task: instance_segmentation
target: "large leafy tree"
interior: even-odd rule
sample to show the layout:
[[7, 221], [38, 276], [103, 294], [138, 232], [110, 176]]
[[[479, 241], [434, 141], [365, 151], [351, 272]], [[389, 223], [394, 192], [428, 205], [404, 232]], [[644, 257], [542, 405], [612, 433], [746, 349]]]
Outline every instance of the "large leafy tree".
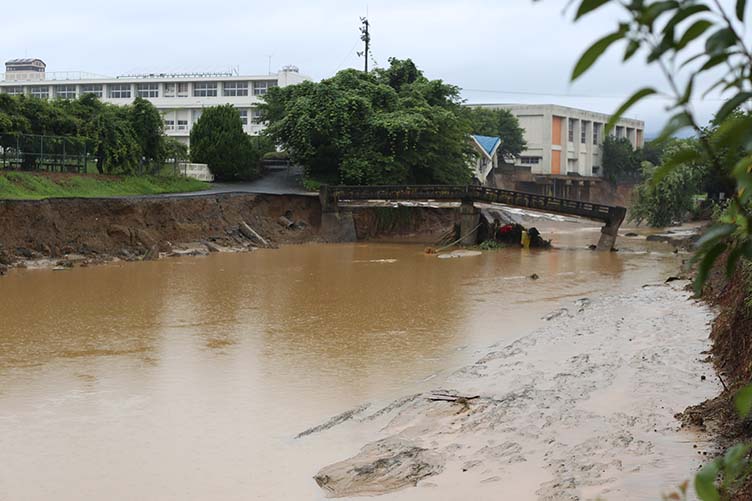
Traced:
[[637, 182], [642, 178], [641, 159], [639, 152], [634, 150], [630, 141], [626, 138], [616, 138], [608, 135], [601, 146], [603, 174], [604, 178], [614, 184], [622, 182]]
[[501, 141], [498, 152], [501, 158], [507, 161], [512, 161], [520, 156], [527, 146], [524, 136], [524, 129], [520, 127], [518, 119], [508, 110], [502, 109], [493, 109], [477, 107], [465, 108], [466, 115], [471, 125], [471, 133], [481, 135], [499, 137]]
[[164, 124], [161, 113], [147, 100], [137, 96], [132, 106], [129, 109], [129, 115], [130, 122], [136, 134], [144, 160], [148, 163], [161, 163], [164, 159], [165, 155], [164, 132]]
[[390, 59], [390, 67], [367, 73], [355, 70], [345, 70], [319, 83], [307, 82], [298, 85], [271, 89], [262, 106], [263, 117], [268, 123], [266, 134], [289, 153], [292, 161], [304, 166], [308, 176], [318, 181], [349, 184], [466, 183], [471, 177], [468, 160], [472, 154], [467, 140], [468, 124], [462, 115], [458, 88], [436, 80], [428, 80], [411, 60]]
[[222, 105], [206, 109], [192, 128], [190, 136], [191, 146], [190, 153], [192, 161], [208, 164], [209, 168], [218, 180], [232, 181], [236, 180], [251, 179], [259, 174], [261, 160], [264, 154], [273, 149], [270, 142], [264, 138], [248, 136], [243, 130], [242, 122], [238, 110], [231, 105]]
[[[81, 152], [85, 150], [95, 157], [99, 173], [132, 174], [138, 172], [142, 159], [157, 162], [162, 160], [162, 120], [156, 108], [146, 100], [138, 100], [134, 106], [117, 106], [103, 103], [90, 93], [76, 100], [44, 100], [31, 97], [0, 95], [0, 140], [3, 146], [14, 147], [19, 135], [28, 134], [43, 136], [66, 136], [68, 147], [76, 147]], [[23, 160], [26, 168], [34, 168], [34, 156], [30, 155]], [[50, 147], [54, 147], [56, 139], [48, 138]]]

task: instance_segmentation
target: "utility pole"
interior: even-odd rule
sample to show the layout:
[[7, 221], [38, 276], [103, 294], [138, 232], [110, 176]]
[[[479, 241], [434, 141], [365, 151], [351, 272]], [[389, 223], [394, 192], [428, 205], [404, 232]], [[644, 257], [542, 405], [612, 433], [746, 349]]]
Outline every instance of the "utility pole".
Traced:
[[364, 56], [364, 61], [365, 73], [368, 73], [368, 61], [370, 54], [370, 31], [369, 33], [370, 24], [367, 17], [361, 17], [361, 26], [360, 30], [361, 34], [361, 39], [364, 43], [365, 47], [363, 52], [358, 52], [358, 56]]

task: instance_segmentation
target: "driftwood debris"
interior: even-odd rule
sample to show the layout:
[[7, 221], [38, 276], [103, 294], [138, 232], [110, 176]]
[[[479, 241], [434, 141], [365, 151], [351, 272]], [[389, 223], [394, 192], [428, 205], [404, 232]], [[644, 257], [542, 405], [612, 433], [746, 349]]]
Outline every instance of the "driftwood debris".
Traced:
[[267, 248], [271, 247], [268, 241], [266, 240], [244, 221], [241, 221], [239, 225], [239, 231], [243, 236], [263, 247]]
[[430, 401], [446, 402], [458, 404], [462, 406], [458, 414], [467, 410], [469, 410], [470, 403], [474, 400], [479, 399], [480, 395], [468, 396], [464, 396], [450, 393], [438, 392], [433, 392], [426, 398]]

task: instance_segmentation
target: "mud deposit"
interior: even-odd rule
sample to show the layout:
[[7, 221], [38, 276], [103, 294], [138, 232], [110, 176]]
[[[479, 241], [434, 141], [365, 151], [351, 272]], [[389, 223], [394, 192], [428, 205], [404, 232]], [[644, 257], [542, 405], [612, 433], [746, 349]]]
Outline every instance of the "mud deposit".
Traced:
[[403, 398], [385, 407], [361, 406], [333, 423], [328, 440], [337, 440], [335, 425], [370, 428], [376, 439], [350, 458], [323, 468], [314, 478], [330, 497], [391, 492], [402, 487], [408, 489], [385, 499], [456, 499], [469, 489], [477, 499], [655, 499], [692, 476], [706, 450], [706, 437], [682, 430], [674, 415], [696, 400], [699, 395], [712, 396], [719, 387], [701, 376], [712, 375], [712, 366], [699, 360], [708, 346], [709, 323], [714, 316], [709, 308], [690, 300], [682, 282], [669, 285], [646, 286], [632, 294], [596, 299], [583, 298], [546, 316], [546, 325], [510, 344], [497, 346], [475, 363], [456, 371], [440, 388]]

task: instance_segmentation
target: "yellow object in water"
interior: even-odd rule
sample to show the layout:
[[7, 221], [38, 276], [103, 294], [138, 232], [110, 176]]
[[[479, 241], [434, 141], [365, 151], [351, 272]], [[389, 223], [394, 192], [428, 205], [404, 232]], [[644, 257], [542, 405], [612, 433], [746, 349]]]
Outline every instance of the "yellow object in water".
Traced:
[[523, 230], [521, 234], [521, 244], [523, 248], [529, 248], [530, 246], [530, 238], [527, 231]]

